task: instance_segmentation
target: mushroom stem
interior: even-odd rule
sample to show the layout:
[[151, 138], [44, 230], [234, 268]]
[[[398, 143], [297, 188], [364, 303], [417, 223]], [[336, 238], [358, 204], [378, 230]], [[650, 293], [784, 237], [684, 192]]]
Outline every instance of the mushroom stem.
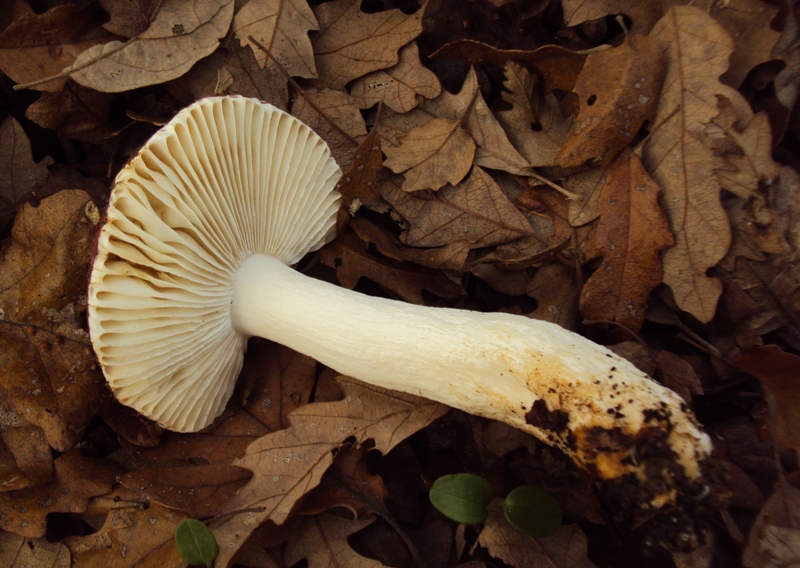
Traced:
[[339, 372], [377, 386], [425, 397], [476, 415], [505, 422], [565, 451], [576, 463], [606, 481], [633, 474], [641, 481], [651, 474], [643, 457], [659, 445], [660, 475], [666, 477], [665, 456], [684, 480], [700, 480], [703, 462], [711, 452], [710, 440], [682, 400], [615, 353], [557, 325], [516, 315], [418, 306], [366, 295], [302, 275], [271, 256], [256, 253], [245, 260], [238, 269], [232, 287], [232, 321], [235, 329], [243, 335], [267, 338], [308, 355]]

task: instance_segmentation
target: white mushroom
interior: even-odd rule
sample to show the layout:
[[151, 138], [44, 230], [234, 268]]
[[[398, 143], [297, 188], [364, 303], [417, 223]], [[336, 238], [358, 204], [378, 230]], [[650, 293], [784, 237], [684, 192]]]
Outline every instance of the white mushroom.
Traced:
[[117, 177], [98, 245], [89, 290], [89, 320], [92, 342], [115, 397], [168, 429], [189, 433], [208, 426], [225, 408], [241, 366], [248, 336], [265, 337], [310, 356], [337, 371], [375, 385], [425, 397], [471, 413], [510, 424], [562, 449], [578, 464], [602, 480], [635, 479], [637, 483], [655, 482], [643, 506], [660, 509], [688, 486], [700, 490], [711, 443], [681, 399], [611, 351], [559, 326], [515, 315], [418, 306], [357, 293], [303, 275], [288, 267], [332, 239], [339, 197], [334, 187], [341, 173], [324, 142], [299, 120], [269, 105], [241, 97], [206, 98], [185, 109], [153, 137]]

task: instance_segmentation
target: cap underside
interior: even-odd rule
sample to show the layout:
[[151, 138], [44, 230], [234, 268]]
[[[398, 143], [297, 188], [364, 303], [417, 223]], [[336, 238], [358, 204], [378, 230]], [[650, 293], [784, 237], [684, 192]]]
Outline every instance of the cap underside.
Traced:
[[230, 322], [231, 281], [240, 263], [253, 253], [270, 254], [291, 265], [332, 238], [340, 195], [333, 189], [341, 173], [324, 141], [299, 120], [267, 104], [241, 97], [215, 97], [201, 100], [180, 112], [170, 123], [154, 135], [134, 159], [117, 176], [107, 212], [107, 221], [100, 234], [89, 290], [89, 326], [94, 347], [109, 384], [118, 400], [172, 430], [196, 431], [210, 424], [224, 409], [240, 371], [247, 339], [236, 333]]

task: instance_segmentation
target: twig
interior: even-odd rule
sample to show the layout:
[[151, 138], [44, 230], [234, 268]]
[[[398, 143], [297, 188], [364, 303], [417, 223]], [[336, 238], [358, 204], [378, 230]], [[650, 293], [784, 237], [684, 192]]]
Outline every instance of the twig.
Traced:
[[530, 176], [554, 189], [566, 197], [567, 199], [577, 201], [581, 199], [577, 194], [571, 192], [559, 185], [540, 175], [534, 171], [531, 171]]

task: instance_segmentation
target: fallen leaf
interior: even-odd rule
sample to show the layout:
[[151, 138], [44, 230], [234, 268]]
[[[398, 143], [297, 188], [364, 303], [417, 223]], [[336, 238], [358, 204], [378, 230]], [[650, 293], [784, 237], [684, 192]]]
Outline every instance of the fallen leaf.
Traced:
[[559, 261], [551, 261], [537, 269], [526, 290], [526, 294], [537, 301], [536, 310], [526, 315], [532, 318], [555, 323], [566, 329], [576, 330], [578, 321], [578, 292], [575, 280], [575, 271], [569, 266]]
[[52, 543], [43, 538], [28, 538], [6, 532], [0, 531], [0, 565], [9, 568], [68, 568], [72, 566], [70, 553], [67, 547], [57, 542]]
[[289, 105], [288, 84], [285, 76], [276, 69], [267, 66], [264, 71], [259, 68], [256, 57], [250, 49], [238, 45], [233, 41], [229, 41], [226, 60], [224, 66], [233, 78], [233, 85], [228, 88], [228, 92], [259, 99], [267, 102], [283, 110], [288, 110]]
[[368, 518], [361, 520], [349, 520], [326, 514], [321, 514], [310, 517], [306, 517], [298, 530], [294, 532], [287, 545], [284, 555], [284, 561], [287, 566], [294, 565], [303, 559], [307, 559], [309, 568], [322, 568], [342, 565], [363, 568], [380, 568], [386, 566], [378, 561], [361, 556], [350, 547], [347, 541], [348, 537], [373, 523], [374, 518]]
[[703, 133], [705, 125], [718, 114], [717, 94], [731, 99], [740, 95], [718, 81], [718, 77], [727, 70], [732, 43], [725, 31], [701, 10], [690, 6], [675, 6], [661, 19], [651, 34], [663, 51], [668, 68], [652, 134], [643, 151], [643, 162], [662, 190], [662, 199], [677, 244], [663, 254], [664, 283], [670, 286], [679, 308], [690, 313], [702, 322], [711, 321], [722, 288], [720, 280], [706, 275], [706, 271], [723, 258], [730, 244], [730, 228], [719, 198], [720, 185], [708, 172], [724, 166], [704, 144]]
[[689, 362], [675, 354], [665, 350], [660, 350], [656, 357], [656, 362], [660, 375], [661, 383], [674, 391], [688, 403], [691, 403], [693, 395], [703, 395], [703, 390], [702, 385], [694, 370]]
[[49, 480], [53, 471], [53, 459], [50, 447], [43, 432], [40, 428], [26, 424], [20, 416], [7, 401], [0, 401], [0, 436], [3, 440], [0, 444], [0, 491], [8, 491], [20, 489], [43, 483]]
[[17, 216], [12, 232], [13, 240], [7, 244], [0, 255], [0, 365], [0, 393], [12, 403], [17, 413], [27, 422], [43, 429], [51, 446], [61, 452], [69, 450], [84, 435], [86, 426], [98, 407], [105, 381], [97, 365], [84, 324], [83, 314], [89, 265], [100, 213], [83, 190], [62, 191], [46, 199], [36, 208], [26, 204]]
[[14, 491], [0, 492], [0, 515], [2, 529], [29, 538], [45, 537], [46, 529], [46, 515], [57, 512], [79, 513], [86, 510], [88, 499], [93, 496], [102, 495], [110, 491], [119, 469], [106, 460], [85, 457], [81, 449], [76, 448], [54, 459], [54, 474], [52, 480], [46, 484]]
[[361, 278], [366, 278], [378, 284], [407, 302], [423, 305], [426, 303], [422, 291], [426, 290], [442, 298], [454, 298], [463, 295], [463, 289], [443, 274], [423, 269], [413, 264], [386, 260], [370, 254], [362, 242], [352, 235], [343, 235], [321, 250], [320, 256], [323, 263], [335, 269], [340, 285], [346, 288], [353, 289], [357, 286]]
[[236, 14], [233, 20], [232, 29], [242, 46], [250, 46], [259, 66], [274, 75], [279, 73], [272, 59], [248, 38], [251, 36], [269, 51], [272, 56], [292, 77], [317, 78], [313, 49], [307, 32], [319, 29], [315, 16], [308, 4], [302, 0], [275, 0], [263, 1], [249, 0]]
[[357, 0], [342, 0], [318, 5], [314, 12], [320, 27], [313, 39], [313, 51], [319, 77], [314, 83], [318, 88], [343, 89], [348, 82], [373, 71], [394, 66], [399, 61], [398, 50], [422, 33], [422, 17], [424, 6], [408, 16], [396, 8], [368, 14], [361, 11], [361, 2]]
[[[81, 9], [76, 4], [65, 4], [52, 8], [41, 14], [28, 13], [13, 22], [0, 35], [0, 67], [10, 79], [20, 84], [36, 81], [57, 75], [66, 67], [73, 63], [80, 54], [93, 47], [104, 43], [113, 37], [99, 25], [103, 12], [91, 6]], [[36, 89], [46, 91], [59, 91], [66, 83], [66, 77], [62, 76], [35, 86]]]
[[385, 118], [381, 124], [404, 132], [399, 148], [389, 144], [383, 146], [387, 159], [383, 164], [396, 173], [405, 172], [404, 190], [439, 189], [447, 183], [454, 185], [462, 180], [469, 170], [470, 163], [484, 167], [503, 170], [520, 175], [527, 173], [529, 165], [510, 143], [506, 134], [499, 122], [495, 119], [481, 95], [477, 76], [474, 69], [470, 69], [459, 93], [455, 95], [445, 91], [435, 99], [423, 102], [418, 108], [408, 113]]
[[596, 219], [600, 215], [598, 207], [600, 195], [605, 185], [607, 173], [612, 166], [610, 164], [604, 167], [596, 167], [577, 172], [564, 179], [561, 185], [578, 197], [568, 201], [568, 216], [569, 224], [574, 227], [581, 227]]
[[568, 525], [560, 527], [558, 531], [549, 537], [535, 538], [524, 536], [509, 525], [498, 508], [489, 507], [489, 517], [478, 537], [478, 543], [488, 550], [489, 554], [516, 568], [594, 568], [595, 564], [588, 558], [587, 538], [577, 525]]
[[126, 42], [113, 41], [86, 49], [64, 72], [81, 85], [103, 92], [120, 92], [169, 81], [186, 73], [196, 62], [212, 53], [219, 45], [219, 39], [227, 33], [233, 14], [233, 0], [218, 0], [206, 1], [164, 0], [156, 16], [146, 31]]
[[12, 117], [8, 117], [0, 125], [0, 171], [4, 172], [0, 179], [0, 226], [5, 225], [2, 221], [6, 219], [30, 192], [35, 187], [44, 184], [48, 176], [47, 166], [53, 161], [48, 157], [37, 163], [32, 158], [30, 142], [19, 123]]
[[534, 229], [525, 217], [511, 202], [495, 181], [483, 170], [476, 166], [468, 178], [458, 185], [446, 188], [434, 194], [419, 197], [399, 191], [391, 184], [383, 183], [379, 187], [383, 196], [406, 221], [406, 227], [400, 239], [403, 244], [415, 247], [438, 247], [461, 241], [468, 242], [472, 248], [481, 248], [512, 241], [524, 236], [536, 236]]
[[408, 261], [435, 269], [460, 271], [463, 267], [471, 246], [465, 241], [457, 241], [440, 247], [420, 249], [403, 246], [393, 233], [363, 217], [357, 216], [351, 221], [350, 225], [361, 240], [374, 245], [380, 253], [389, 258], [400, 261]]
[[765, 345], [751, 349], [743, 350], [731, 363], [757, 378], [767, 394], [773, 397], [777, 406], [777, 430], [772, 433], [780, 449], [794, 449], [800, 453], [800, 377], [797, 372], [800, 367], [800, 357], [783, 351], [777, 345]]
[[[427, 425], [447, 411], [445, 406], [422, 399], [370, 386], [342, 377], [338, 382], [345, 392], [345, 399], [335, 402], [309, 404], [295, 411], [291, 417], [292, 427], [263, 437], [250, 445], [244, 458], [236, 461], [235, 465], [253, 470], [257, 475], [239, 491], [220, 514], [212, 527], [220, 547], [219, 566], [225, 566], [254, 529], [268, 519], [281, 525], [287, 518], [297, 500], [317, 485], [333, 459], [332, 450], [352, 436], [358, 445], [371, 438], [375, 441], [375, 447], [384, 454], [408, 436]], [[249, 511], [229, 517], [226, 512]]]
[[114, 34], [128, 38], [132, 38], [142, 33], [149, 27], [161, 5], [161, 0], [100, 0], [100, 4], [109, 14], [110, 20], [102, 25], [105, 29]]
[[800, 526], [800, 490], [784, 482], [778, 482], [769, 500], [759, 514], [749, 533], [748, 540], [742, 556], [743, 565], [747, 568], [778, 568], [794, 566], [800, 561], [800, 530], [796, 527]]
[[99, 531], [87, 536], [70, 536], [63, 541], [72, 553], [75, 565], [84, 568], [125, 568], [133, 566], [146, 568], [185, 566], [175, 545], [174, 532], [179, 523], [187, 517], [183, 513], [153, 502], [147, 509], [140, 506], [115, 509], [108, 516]]
[[41, 126], [55, 131], [64, 138], [99, 144], [116, 134], [117, 129], [112, 126], [109, 118], [112, 99], [110, 95], [86, 88], [68, 80], [60, 91], [54, 92], [44, 92], [41, 97], [26, 110], [25, 116], [33, 122]]
[[532, 167], [550, 166], [555, 164], [555, 157], [568, 135], [573, 123], [573, 118], [564, 118], [555, 95], [549, 93], [540, 98], [537, 88], [537, 77], [525, 68], [513, 62], [508, 62], [505, 68], [506, 80], [504, 84], [506, 91], [501, 93], [502, 99], [512, 105], [512, 109], [496, 112], [497, 119], [503, 125], [510, 141]]
[[343, 169], [349, 167], [351, 159], [359, 143], [367, 135], [366, 124], [354, 99], [344, 91], [340, 91], [328, 89], [308, 89], [303, 92], [303, 96], [296, 97], [291, 109], [291, 114], [306, 124], [324, 140], [329, 146], [332, 154], [338, 165]]
[[383, 156], [377, 127], [373, 127], [372, 130], [356, 149], [348, 170], [344, 172], [336, 187], [341, 195], [341, 204], [337, 216], [336, 233], [341, 234], [351, 219], [362, 205], [372, 206], [381, 198], [377, 188], [378, 171], [382, 168]]
[[233, 77], [224, 65], [226, 58], [225, 50], [216, 50], [210, 55], [200, 60], [185, 74], [169, 83], [169, 86], [174, 93], [176, 87], [179, 82], [181, 90], [188, 92], [189, 96], [181, 97], [183, 103], [190, 104], [199, 98], [222, 95], [233, 83]]
[[635, 332], [640, 329], [644, 320], [646, 303], [649, 294], [662, 281], [660, 251], [675, 244], [666, 219], [658, 204], [659, 187], [644, 169], [639, 159], [628, 149], [620, 156], [609, 170], [599, 198], [599, 219], [595, 240], [603, 257], [603, 262], [587, 281], [581, 293], [580, 308], [584, 317], [591, 320], [616, 321]]
[[419, 57], [419, 51], [416, 43], [412, 42], [399, 50], [399, 63], [384, 71], [376, 71], [368, 74], [353, 82], [350, 89], [350, 93], [362, 109], [367, 109], [381, 102], [396, 112], [403, 113], [410, 111], [417, 106], [419, 96], [431, 99], [436, 98], [441, 93], [441, 86], [435, 74], [421, 64]]
[[472, 65], [490, 65], [500, 69], [504, 69], [508, 62], [514, 62], [535, 71], [544, 80], [543, 89], [544, 93], [548, 93], [555, 89], [559, 89], [568, 92], [572, 91], [575, 82], [584, 64], [585, 56], [558, 45], [546, 45], [532, 51], [512, 50], [502, 50], [474, 40], [458, 40], [445, 45], [430, 55], [431, 58], [440, 57], [464, 60]]
[[654, 40], [645, 36], [633, 34], [628, 36], [619, 47], [590, 54], [577, 80], [574, 90], [581, 102], [572, 130], [554, 160], [557, 165], [566, 168], [579, 166], [590, 160], [599, 160], [601, 165], [610, 164], [639, 132], [644, 124], [653, 120], [665, 74], [665, 70], [660, 47]]

